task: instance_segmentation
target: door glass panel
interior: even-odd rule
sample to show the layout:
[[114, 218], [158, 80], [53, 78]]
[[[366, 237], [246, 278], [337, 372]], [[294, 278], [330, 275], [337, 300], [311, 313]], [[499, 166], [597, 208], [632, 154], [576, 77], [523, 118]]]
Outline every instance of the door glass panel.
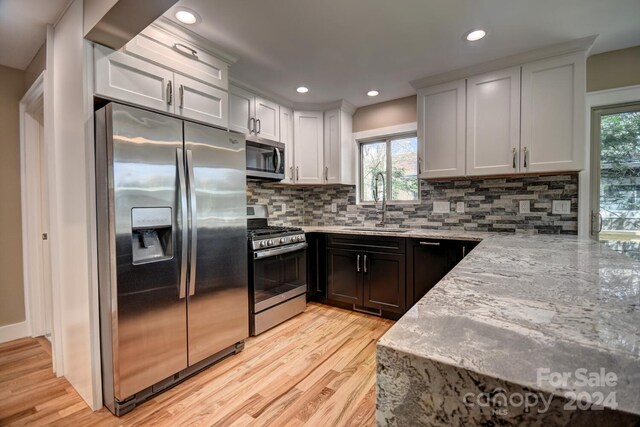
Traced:
[[[267, 301], [284, 293], [306, 285], [306, 250], [300, 250], [292, 252], [254, 260], [254, 303], [259, 304]], [[275, 302], [282, 302], [278, 300]]]
[[603, 112], [600, 118], [600, 155], [599, 212], [601, 216], [601, 228], [598, 235], [599, 239], [612, 249], [619, 251], [635, 259], [640, 261], [640, 104], [628, 108], [628, 111]]

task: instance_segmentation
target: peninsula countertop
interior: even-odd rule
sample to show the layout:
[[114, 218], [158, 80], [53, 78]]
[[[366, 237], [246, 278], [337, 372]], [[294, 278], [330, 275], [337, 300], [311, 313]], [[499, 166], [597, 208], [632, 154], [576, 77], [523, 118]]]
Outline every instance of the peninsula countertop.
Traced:
[[[565, 392], [608, 393], [615, 390], [615, 402], [619, 411], [640, 415], [640, 263], [609, 249], [595, 241], [574, 236], [530, 235], [415, 229], [379, 232], [347, 226], [316, 227], [306, 226], [303, 230], [311, 232], [380, 235], [425, 238], [480, 240], [480, 244], [397, 322], [378, 342], [378, 350], [394, 351], [405, 357], [429, 360], [437, 363], [557, 396], [565, 396]], [[613, 372], [617, 378], [616, 386], [582, 385], [573, 374], [578, 369], [585, 369], [589, 372]], [[544, 372], [571, 373], [570, 377], [561, 386], [544, 376]]]

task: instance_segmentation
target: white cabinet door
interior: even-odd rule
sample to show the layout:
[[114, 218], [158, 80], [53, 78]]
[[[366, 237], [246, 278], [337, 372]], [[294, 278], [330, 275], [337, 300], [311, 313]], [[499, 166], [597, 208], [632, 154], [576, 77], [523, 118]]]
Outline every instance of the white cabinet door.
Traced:
[[243, 89], [234, 86], [230, 86], [229, 101], [229, 129], [238, 132], [245, 134], [249, 134], [253, 132], [254, 128], [254, 123], [253, 119], [255, 115], [255, 95]]
[[574, 171], [583, 169], [583, 147], [585, 136], [585, 55], [578, 54], [535, 62], [522, 66], [522, 103], [521, 170], [528, 172]]
[[176, 108], [175, 112], [183, 117], [203, 122], [224, 128], [228, 128], [228, 96], [227, 92], [221, 90], [193, 79], [177, 74], [175, 74], [174, 81], [175, 87], [177, 91]]
[[319, 184], [323, 183], [323, 172], [324, 166], [323, 157], [324, 153], [323, 134], [323, 112], [311, 111], [296, 111], [294, 114], [294, 132], [295, 148], [294, 157], [296, 182], [300, 184]]
[[453, 82], [418, 90], [418, 127], [420, 176], [424, 178], [453, 177], [465, 175], [465, 80]]
[[279, 110], [279, 105], [273, 102], [260, 97], [255, 97], [255, 104], [256, 134], [261, 137], [275, 141], [280, 141]]
[[95, 94], [116, 100], [119, 100], [165, 112], [174, 113], [175, 96], [176, 92], [172, 82], [173, 78], [173, 72], [142, 60], [95, 44], [94, 48], [95, 62]]
[[472, 77], [467, 80], [467, 140], [466, 171], [467, 175], [485, 175], [514, 173], [519, 171], [518, 156], [520, 141], [520, 66], [508, 69]]
[[285, 178], [280, 183], [294, 183], [295, 179], [294, 152], [293, 121], [293, 111], [286, 107], [280, 106], [280, 140], [285, 146]]
[[323, 178], [324, 182], [329, 184], [340, 183], [341, 161], [341, 119], [340, 109], [324, 112], [324, 161]]
[[228, 64], [196, 46], [154, 25], [150, 25], [125, 45], [125, 50], [131, 54], [156, 63], [161, 66], [177, 70], [184, 74], [208, 84], [213, 85], [224, 90], [228, 90]]

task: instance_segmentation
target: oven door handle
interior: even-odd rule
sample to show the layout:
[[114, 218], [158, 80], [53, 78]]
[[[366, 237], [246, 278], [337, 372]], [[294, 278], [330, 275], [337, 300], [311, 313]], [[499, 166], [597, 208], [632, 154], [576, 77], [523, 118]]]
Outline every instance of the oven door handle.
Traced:
[[262, 250], [254, 252], [254, 259], [258, 259], [270, 257], [287, 253], [298, 251], [307, 248], [308, 244], [305, 242], [299, 243], [283, 247], [271, 249]]

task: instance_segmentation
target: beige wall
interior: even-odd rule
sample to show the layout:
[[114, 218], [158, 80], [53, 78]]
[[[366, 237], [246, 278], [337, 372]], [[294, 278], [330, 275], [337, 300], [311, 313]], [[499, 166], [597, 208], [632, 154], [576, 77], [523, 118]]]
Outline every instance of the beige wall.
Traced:
[[587, 61], [587, 90], [588, 92], [640, 84], [640, 46], [636, 46], [630, 48], [607, 52], [589, 57]]
[[2, 241], [2, 251], [0, 257], [0, 326], [22, 322], [25, 318], [22, 267], [21, 203], [20, 174], [19, 119], [19, 102], [24, 93], [25, 72], [0, 65], [0, 134], [0, 211], [0, 237]]
[[417, 118], [417, 101], [416, 96], [410, 96], [404, 98], [388, 101], [359, 108], [355, 113], [353, 117], [353, 132], [358, 132], [373, 129], [407, 123], [416, 122]]
[[35, 81], [46, 68], [46, 42], [40, 48], [30, 63], [25, 70], [25, 89], [30, 88]]

